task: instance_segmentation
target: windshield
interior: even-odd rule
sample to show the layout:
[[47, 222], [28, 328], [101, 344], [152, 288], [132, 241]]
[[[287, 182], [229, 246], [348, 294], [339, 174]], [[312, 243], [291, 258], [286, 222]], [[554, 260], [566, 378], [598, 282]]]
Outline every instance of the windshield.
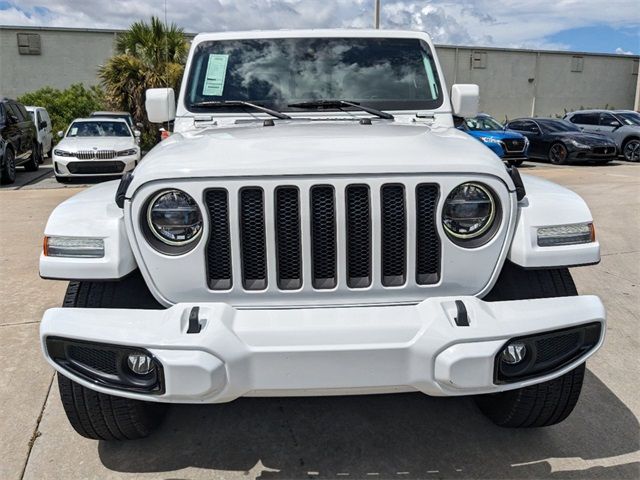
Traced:
[[537, 120], [538, 123], [544, 132], [582, 132], [579, 128], [572, 124], [564, 120]]
[[[185, 101], [187, 109], [198, 112], [206, 111], [206, 106], [196, 107], [192, 104], [207, 101], [248, 101], [281, 111], [301, 111], [287, 104], [323, 100], [346, 100], [382, 110], [403, 110], [434, 109], [442, 105], [442, 93], [434, 61], [427, 44], [417, 39], [373, 38], [294, 38], [290, 39], [257, 39], [204, 42], [198, 45], [191, 65]], [[223, 107], [215, 111], [226, 111]]]
[[94, 117], [98, 117], [109, 118], [120, 119], [125, 120], [131, 127], [132, 123], [132, 119], [130, 115], [128, 114], [107, 114], [109, 113], [102, 114], [98, 112], [97, 113], [93, 113], [89, 116]]
[[465, 119], [465, 123], [469, 130], [480, 131], [504, 130], [504, 128], [501, 124], [491, 117], [487, 116], [479, 116], [477, 117]]
[[70, 127], [67, 133], [66, 137], [130, 137], [131, 133], [126, 123], [119, 121], [115, 122], [107, 121], [83, 121], [81, 122], [74, 122]]
[[616, 115], [625, 123], [623, 124], [632, 125], [640, 125], [640, 114], [636, 113], [629, 112], [626, 112], [622, 113], [616, 113]]

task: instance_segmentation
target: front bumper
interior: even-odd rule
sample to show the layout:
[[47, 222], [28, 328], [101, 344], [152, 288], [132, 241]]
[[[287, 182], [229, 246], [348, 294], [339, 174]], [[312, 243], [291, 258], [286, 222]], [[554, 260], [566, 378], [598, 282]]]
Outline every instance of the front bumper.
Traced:
[[[198, 304], [202, 328], [199, 333], [187, 333], [192, 304], [177, 304], [166, 310], [147, 310], [56, 308], [46, 311], [41, 324], [40, 335], [45, 356], [51, 365], [64, 375], [91, 389], [119, 396], [164, 402], [189, 403], [219, 403], [246, 396], [328, 395], [417, 391], [436, 396], [453, 396], [497, 392], [550, 380], [576, 367], [599, 348], [604, 338], [605, 311], [601, 301], [595, 295], [502, 302], [486, 302], [474, 297], [445, 297], [428, 299], [417, 305], [269, 310], [236, 309], [224, 303]], [[112, 389], [75, 374], [56, 363], [47, 352], [46, 341], [52, 337], [147, 349], [162, 366], [164, 379], [161, 393], [152, 394]], [[563, 329], [595, 322], [601, 324], [600, 337], [593, 347], [560, 368], [534, 378], [505, 384], [496, 381], [494, 375], [496, 357], [508, 340], [526, 335]], [[462, 300], [468, 313], [469, 326], [457, 326], [455, 300]]]
[[[74, 158], [53, 155], [52, 160], [53, 160], [54, 172], [57, 177], [69, 178], [78, 177], [111, 176], [118, 176], [134, 169], [140, 159], [140, 155], [123, 156], [114, 158], [110, 160], [101, 160], [97, 159], [89, 160], [81, 160]], [[82, 165], [83, 167], [74, 171], [73, 165]], [[117, 168], [114, 168], [114, 164], [118, 164]]]

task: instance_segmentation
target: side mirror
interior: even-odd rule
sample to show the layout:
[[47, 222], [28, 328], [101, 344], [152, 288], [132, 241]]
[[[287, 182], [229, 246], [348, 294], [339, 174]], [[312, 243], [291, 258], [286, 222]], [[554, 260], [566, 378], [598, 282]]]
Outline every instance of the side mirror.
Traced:
[[176, 108], [175, 101], [175, 94], [173, 89], [169, 88], [155, 88], [153, 89], [148, 89], [146, 92], [145, 108], [149, 121], [153, 123], [162, 123], [172, 121], [175, 117], [175, 112]]
[[135, 125], [138, 129], [142, 129], [144, 127], [143, 123], [139, 122], [138, 121]]
[[142, 137], [141, 136], [141, 132], [138, 130], [134, 130], [133, 132], [135, 137], [138, 138]]
[[43, 120], [39, 124], [39, 129], [45, 129], [47, 126], [47, 122]]
[[451, 102], [454, 115], [462, 117], [474, 117], [478, 114], [479, 106], [479, 89], [478, 85], [472, 84], [453, 84], [451, 91]]
[[64, 132], [62, 131], [58, 131], [57, 134], [58, 137], [61, 138], [64, 136]]

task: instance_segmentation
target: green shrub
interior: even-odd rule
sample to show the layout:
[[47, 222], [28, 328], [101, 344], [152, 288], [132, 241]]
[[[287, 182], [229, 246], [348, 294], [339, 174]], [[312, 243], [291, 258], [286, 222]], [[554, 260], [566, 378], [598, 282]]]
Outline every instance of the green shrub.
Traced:
[[93, 111], [105, 110], [105, 104], [104, 93], [99, 87], [95, 86], [87, 88], [82, 84], [78, 83], [72, 85], [64, 90], [60, 90], [49, 87], [45, 87], [35, 91], [20, 96], [17, 100], [24, 105], [37, 106], [46, 108], [51, 118], [54, 137], [58, 131], [65, 130], [70, 123], [76, 118], [86, 117]]

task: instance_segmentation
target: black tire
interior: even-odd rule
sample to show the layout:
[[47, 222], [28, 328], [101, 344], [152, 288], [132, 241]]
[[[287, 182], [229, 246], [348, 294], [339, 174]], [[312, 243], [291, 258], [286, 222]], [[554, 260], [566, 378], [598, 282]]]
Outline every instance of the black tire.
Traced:
[[[73, 381], [58, 373], [58, 385], [64, 409], [70, 423], [77, 433], [87, 438], [98, 440], [128, 440], [146, 437], [161, 424], [168, 405], [160, 403], [140, 401], [96, 392]], [[63, 307], [106, 308], [128, 308], [161, 309], [162, 307], [151, 295], [140, 273], [137, 272], [119, 281], [111, 282], [70, 282], [63, 303]]]
[[548, 153], [548, 158], [550, 162], [557, 165], [561, 165], [566, 164], [568, 157], [568, 151], [565, 145], [560, 142], [552, 143]]
[[6, 148], [4, 155], [4, 164], [0, 172], [0, 184], [12, 184], [16, 181], [16, 177], [15, 156], [13, 150], [10, 148]]
[[[520, 428], [542, 427], [557, 424], [568, 417], [576, 405], [580, 394], [585, 372], [585, 363], [571, 371], [553, 380], [531, 386], [505, 392], [476, 396], [475, 401], [481, 412], [496, 424], [503, 427]], [[525, 270], [507, 261], [496, 284], [485, 300], [490, 301], [516, 300], [577, 295], [577, 290], [568, 269], [564, 268], [544, 270]]]
[[516, 160], [514, 161], [509, 161], [509, 164], [513, 166], [519, 167], [523, 164], [523, 160]]
[[31, 155], [28, 161], [24, 165], [25, 170], [29, 172], [33, 172], [38, 170], [40, 165], [39, 157], [39, 153], [40, 149], [38, 144], [34, 143], [32, 147]]
[[635, 162], [640, 161], [640, 139], [634, 137], [626, 140], [622, 146], [622, 154], [626, 161]]
[[43, 164], [45, 160], [45, 155], [42, 144], [39, 144], [39, 148], [38, 159], [39, 164]]

